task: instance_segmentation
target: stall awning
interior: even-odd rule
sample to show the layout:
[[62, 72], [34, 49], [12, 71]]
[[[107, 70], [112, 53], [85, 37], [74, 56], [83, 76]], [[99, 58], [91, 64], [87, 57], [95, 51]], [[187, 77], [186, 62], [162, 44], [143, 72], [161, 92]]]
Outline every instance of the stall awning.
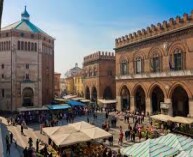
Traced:
[[53, 100], [61, 102], [65, 102], [67, 100], [60, 98], [56, 98]]
[[49, 127], [43, 128], [43, 132], [58, 146], [61, 147], [71, 145], [82, 142], [85, 142], [97, 139], [103, 139], [103, 138], [112, 136], [113, 135], [109, 133], [104, 130], [101, 129], [83, 121], [81, 122], [79, 122], [70, 124], [63, 126]]
[[79, 97], [74, 97], [76, 98], [72, 98], [72, 100], [79, 101], [85, 98]]
[[79, 101], [82, 101], [80, 102], [87, 103], [91, 101], [87, 99], [83, 99]]
[[23, 107], [17, 108], [18, 113], [19, 112], [32, 111], [38, 111], [47, 110], [49, 109], [45, 106], [41, 106], [43, 107]]
[[70, 99], [77, 97], [77, 95], [67, 95], [63, 97], [63, 98], [67, 100]]
[[151, 116], [152, 119], [154, 119], [166, 122], [169, 121], [173, 121], [174, 118], [168, 115], [160, 114], [156, 115]]
[[193, 122], [193, 118], [181, 117], [182, 116], [178, 116], [174, 117], [172, 121], [175, 122], [185, 124], [192, 124]]
[[112, 104], [117, 103], [117, 101], [113, 99], [109, 100], [103, 99], [98, 99], [98, 102], [104, 104]]
[[66, 109], [70, 108], [72, 107], [67, 104], [62, 104], [60, 105], [50, 105], [46, 106], [51, 110], [53, 110]]
[[67, 102], [70, 106], [74, 107], [72, 106], [84, 106], [84, 104], [80, 102], [72, 100], [70, 100]]

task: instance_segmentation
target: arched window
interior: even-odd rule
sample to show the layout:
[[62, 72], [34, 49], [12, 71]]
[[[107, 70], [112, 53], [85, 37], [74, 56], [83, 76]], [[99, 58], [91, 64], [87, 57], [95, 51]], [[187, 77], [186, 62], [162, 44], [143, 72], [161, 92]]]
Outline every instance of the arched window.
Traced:
[[28, 42], [28, 51], [30, 51], [30, 42]]
[[128, 64], [127, 60], [122, 60], [120, 66], [120, 74], [123, 75], [127, 75], [128, 73]]
[[25, 42], [21, 41], [21, 50], [24, 50], [24, 43]]
[[34, 43], [31, 43], [31, 51], [34, 51]]
[[141, 57], [137, 57], [135, 61], [135, 70], [136, 74], [138, 74], [142, 73], [142, 58]]
[[18, 50], [22, 49], [21, 48], [20, 45], [20, 41], [18, 41]]
[[37, 43], [35, 43], [35, 51], [37, 51]]
[[175, 49], [174, 54], [174, 70], [182, 70], [183, 68], [183, 54], [181, 49]]
[[152, 72], [160, 72], [161, 70], [161, 58], [158, 53], [154, 53], [152, 56], [152, 58], [150, 60], [150, 67]]
[[25, 42], [25, 51], [27, 51], [27, 42]]

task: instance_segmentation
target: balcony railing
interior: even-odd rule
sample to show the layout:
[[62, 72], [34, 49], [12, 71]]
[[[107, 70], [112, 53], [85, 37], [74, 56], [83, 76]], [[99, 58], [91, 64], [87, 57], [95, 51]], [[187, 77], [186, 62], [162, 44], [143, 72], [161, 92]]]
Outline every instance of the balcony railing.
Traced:
[[193, 76], [193, 70], [182, 70], [178, 71], [171, 71], [165, 72], [149, 73], [133, 74], [123, 75], [119, 75], [121, 74], [116, 75], [116, 80], [125, 79], [134, 79], [149, 78], [157, 78], [172, 77], [188, 76]]

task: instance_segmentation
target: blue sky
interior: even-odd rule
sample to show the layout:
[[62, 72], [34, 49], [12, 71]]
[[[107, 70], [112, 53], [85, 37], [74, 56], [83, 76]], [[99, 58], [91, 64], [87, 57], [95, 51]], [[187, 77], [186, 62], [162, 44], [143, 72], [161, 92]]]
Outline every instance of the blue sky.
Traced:
[[189, 14], [193, 8], [193, 1], [191, 0], [182, 1], [178, 0], [4, 0], [4, 8], [2, 26], [4, 26], [20, 20], [21, 12], [23, 12], [25, 4], [27, 5], [27, 9], [31, 16], [31, 22], [32, 22], [52, 36], [56, 38], [55, 45], [55, 71], [64, 74], [68, 69], [73, 68], [76, 62], [82, 67], [83, 57], [97, 51], [108, 51], [113, 52], [115, 42], [115, 38], [117, 38], [154, 24], [167, 20], [171, 17], [175, 18], [177, 15], [181, 16], [185, 13]]

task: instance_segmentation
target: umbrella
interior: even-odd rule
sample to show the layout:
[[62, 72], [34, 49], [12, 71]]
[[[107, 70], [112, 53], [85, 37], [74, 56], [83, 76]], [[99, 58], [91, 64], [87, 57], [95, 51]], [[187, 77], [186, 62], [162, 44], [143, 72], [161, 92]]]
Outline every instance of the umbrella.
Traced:
[[167, 145], [171, 147], [175, 148], [181, 151], [185, 150], [189, 150], [188, 149], [193, 147], [193, 141], [192, 139], [185, 136], [173, 134], [170, 133], [165, 136], [162, 136], [154, 140], [157, 142], [162, 144]]
[[168, 121], [172, 121], [174, 118], [168, 115], [158, 114], [159, 115], [154, 115], [150, 117], [153, 119], [154, 119], [166, 122]]
[[185, 124], [189, 124], [193, 123], [193, 118], [190, 118], [177, 116], [173, 118], [175, 119], [171, 120], [174, 122]]
[[124, 155], [128, 156], [141, 157], [155, 157], [159, 156], [164, 157], [169, 157], [177, 154], [180, 152], [177, 149], [161, 144], [156, 143], [154, 140], [149, 139], [141, 143], [135, 144], [132, 146], [126, 148], [122, 148], [121, 150], [121, 154]]
[[175, 156], [178, 157], [193, 157], [193, 148], [185, 151], [181, 151], [179, 155]]

